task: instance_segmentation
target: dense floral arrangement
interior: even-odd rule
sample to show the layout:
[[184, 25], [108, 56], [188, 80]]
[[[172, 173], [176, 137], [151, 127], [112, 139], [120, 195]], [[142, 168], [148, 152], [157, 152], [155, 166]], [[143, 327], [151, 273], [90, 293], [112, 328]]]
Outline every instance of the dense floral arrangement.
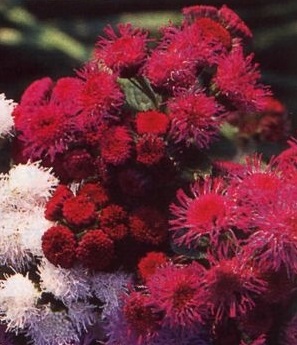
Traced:
[[0, 287], [1, 344], [70, 345], [104, 344], [109, 345], [293, 345], [297, 343], [297, 314], [294, 306], [297, 270], [297, 142], [292, 137], [283, 152], [265, 162], [260, 155], [248, 155], [243, 161], [241, 153], [232, 162], [212, 157], [209, 149], [215, 140], [219, 140], [227, 126], [237, 138], [267, 142], [285, 140], [289, 134], [289, 123], [283, 106], [262, 83], [258, 64], [248, 49], [252, 34], [239, 16], [225, 5], [220, 8], [197, 5], [183, 9], [183, 22], [179, 25], [170, 24], [160, 30], [159, 38], [152, 38], [147, 31], [128, 24], [119, 24], [116, 28], [106, 27], [104, 36], [98, 38], [92, 58], [72, 77], [64, 77], [56, 81], [48, 77], [33, 82], [25, 91], [18, 105], [0, 94], [0, 139], [11, 144], [11, 166], [0, 175], [1, 194], [0, 198], [1, 220], [0, 255], [2, 271]]

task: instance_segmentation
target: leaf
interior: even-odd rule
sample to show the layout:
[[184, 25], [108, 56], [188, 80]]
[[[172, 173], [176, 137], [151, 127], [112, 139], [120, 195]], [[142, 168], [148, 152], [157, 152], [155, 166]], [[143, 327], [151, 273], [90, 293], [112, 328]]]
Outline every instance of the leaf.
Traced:
[[158, 108], [159, 99], [160, 101], [160, 96], [154, 93], [149, 84], [144, 80], [140, 83], [137, 81], [127, 79], [119, 78], [119, 82], [124, 92], [126, 97], [126, 101], [130, 107], [138, 111], [146, 111]]

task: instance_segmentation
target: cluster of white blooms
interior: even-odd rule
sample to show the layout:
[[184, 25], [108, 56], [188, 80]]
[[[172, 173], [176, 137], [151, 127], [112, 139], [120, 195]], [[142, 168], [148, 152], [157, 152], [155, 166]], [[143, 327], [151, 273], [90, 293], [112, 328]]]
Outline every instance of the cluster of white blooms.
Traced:
[[0, 264], [11, 266], [16, 270], [20, 270], [27, 267], [35, 256], [42, 256], [41, 243], [42, 234], [53, 224], [44, 218], [44, 208], [47, 200], [58, 183], [58, 179], [52, 174], [51, 169], [42, 168], [39, 163], [29, 163], [14, 166], [7, 174], [0, 174], [0, 186], [1, 190], [0, 199], [0, 214], [1, 212], [0, 227], [1, 234], [0, 241]]
[[0, 96], [0, 138], [6, 137], [6, 136], [11, 134], [13, 129], [14, 123], [12, 115], [13, 109], [15, 108], [16, 104], [13, 100], [6, 99], [5, 94], [1, 93]]

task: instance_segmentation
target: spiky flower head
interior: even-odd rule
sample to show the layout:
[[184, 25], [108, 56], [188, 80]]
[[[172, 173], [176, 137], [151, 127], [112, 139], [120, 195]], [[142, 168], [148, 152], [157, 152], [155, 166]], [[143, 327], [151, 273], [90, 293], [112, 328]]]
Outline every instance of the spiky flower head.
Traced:
[[8, 135], [12, 133], [12, 131], [14, 124], [12, 113], [16, 105], [17, 104], [12, 101], [14, 100], [6, 99], [5, 94], [1, 93], [3, 94], [0, 94], [0, 138], [6, 137]]

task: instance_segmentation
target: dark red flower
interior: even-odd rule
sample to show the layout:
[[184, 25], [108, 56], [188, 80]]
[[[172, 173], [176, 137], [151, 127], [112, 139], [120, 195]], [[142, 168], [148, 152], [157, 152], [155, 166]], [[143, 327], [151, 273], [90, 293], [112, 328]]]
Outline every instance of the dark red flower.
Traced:
[[105, 37], [99, 37], [95, 51], [95, 57], [100, 60], [103, 60], [105, 65], [114, 71], [119, 73], [123, 77], [129, 77], [135, 74], [143, 63], [146, 57], [147, 49], [148, 33], [141, 29], [132, 27], [132, 25], [128, 23], [129, 24], [118, 24], [117, 28], [118, 32], [117, 34], [110, 25], [104, 28]]
[[163, 266], [166, 262], [167, 264], [169, 260], [165, 253], [161, 252], [150, 252], [145, 255], [147, 256], [142, 257], [138, 264], [138, 270], [141, 277], [145, 282], [149, 277], [155, 273], [157, 268]]
[[123, 310], [123, 314], [128, 326], [130, 334], [132, 332], [139, 340], [139, 344], [141, 344], [141, 339], [147, 339], [155, 334], [160, 327], [160, 315], [155, 311], [151, 305], [149, 297], [139, 292], [132, 292], [129, 296], [125, 297], [124, 301]]
[[169, 116], [171, 121], [170, 136], [177, 142], [185, 142], [187, 146], [193, 143], [200, 148], [207, 147], [213, 138], [218, 132], [224, 118], [222, 114], [222, 108], [216, 101], [214, 97], [207, 96], [204, 92], [200, 91], [194, 92], [189, 91], [187, 92], [182, 92], [178, 94], [173, 98], [169, 100], [168, 104]]
[[101, 155], [104, 161], [109, 164], [118, 165], [122, 164], [129, 158], [131, 153], [131, 149], [132, 139], [127, 128], [123, 126], [113, 126], [115, 127], [110, 127], [105, 131], [104, 131], [100, 147], [101, 151]]
[[69, 199], [69, 198], [73, 197], [73, 193], [71, 191], [66, 185], [60, 184], [56, 189], [52, 196], [47, 202], [45, 208], [45, 218], [49, 220], [54, 221], [59, 220], [62, 216], [62, 208], [65, 200]]
[[139, 137], [137, 142], [136, 145], [136, 156], [137, 154], [136, 160], [139, 162], [149, 166], [152, 165], [157, 164], [165, 155], [165, 142], [162, 138], [155, 135], [142, 135], [144, 136]]
[[48, 77], [44, 77], [33, 82], [28, 86], [21, 97], [20, 105], [24, 106], [38, 106], [48, 104], [54, 84], [53, 80], [52, 79]]
[[86, 267], [98, 271], [106, 269], [111, 263], [114, 257], [114, 244], [110, 237], [101, 230], [97, 229], [93, 230], [89, 230], [80, 240], [78, 246], [76, 250], [76, 258]]
[[71, 230], [65, 226], [57, 225], [58, 226], [53, 226], [46, 231], [42, 237], [42, 249], [45, 256], [50, 262], [56, 266], [60, 266], [64, 268], [71, 268], [75, 261], [75, 252], [77, 244], [75, 237]]
[[87, 182], [82, 185], [78, 192], [78, 195], [82, 195], [86, 196], [95, 204], [97, 208], [104, 206], [105, 206], [109, 199], [108, 193], [106, 189], [98, 182], [95, 183], [91, 182]]
[[89, 226], [94, 222], [96, 218], [96, 207], [94, 203], [87, 196], [83, 195], [78, 195], [73, 197], [66, 200], [63, 205], [62, 212], [65, 219], [70, 225], [78, 228], [77, 231], [83, 231], [78, 227]]
[[120, 205], [112, 204], [107, 206], [100, 211], [99, 219], [101, 228], [111, 239], [116, 240], [122, 240], [128, 233], [128, 216], [126, 211]]
[[133, 237], [138, 241], [144, 243], [156, 245], [160, 245], [166, 240], [168, 232], [168, 223], [166, 217], [162, 215], [160, 211], [154, 208], [147, 206], [143, 206], [138, 209], [134, 211], [130, 218], [130, 230]]
[[181, 266], [181, 267], [170, 265], [158, 268], [154, 274], [148, 277], [147, 282], [148, 289], [151, 295], [151, 299], [155, 305], [165, 312], [165, 314], [163, 322], [173, 328], [176, 327], [182, 327], [188, 329], [194, 328], [198, 323], [202, 321], [205, 313], [204, 296], [203, 290], [201, 284], [204, 274], [204, 269], [198, 263], [193, 263], [188, 266]]
[[136, 130], [138, 134], [157, 134], [155, 135], [165, 134], [168, 128], [169, 124], [169, 119], [167, 115], [161, 112], [152, 110], [151, 111], [139, 112], [136, 115], [135, 122], [136, 126]]
[[94, 159], [87, 149], [83, 148], [79, 148], [75, 149], [69, 150], [63, 155], [63, 162], [62, 164], [66, 174], [67, 174], [69, 179], [76, 181], [80, 181], [89, 177], [93, 176], [95, 172]]

